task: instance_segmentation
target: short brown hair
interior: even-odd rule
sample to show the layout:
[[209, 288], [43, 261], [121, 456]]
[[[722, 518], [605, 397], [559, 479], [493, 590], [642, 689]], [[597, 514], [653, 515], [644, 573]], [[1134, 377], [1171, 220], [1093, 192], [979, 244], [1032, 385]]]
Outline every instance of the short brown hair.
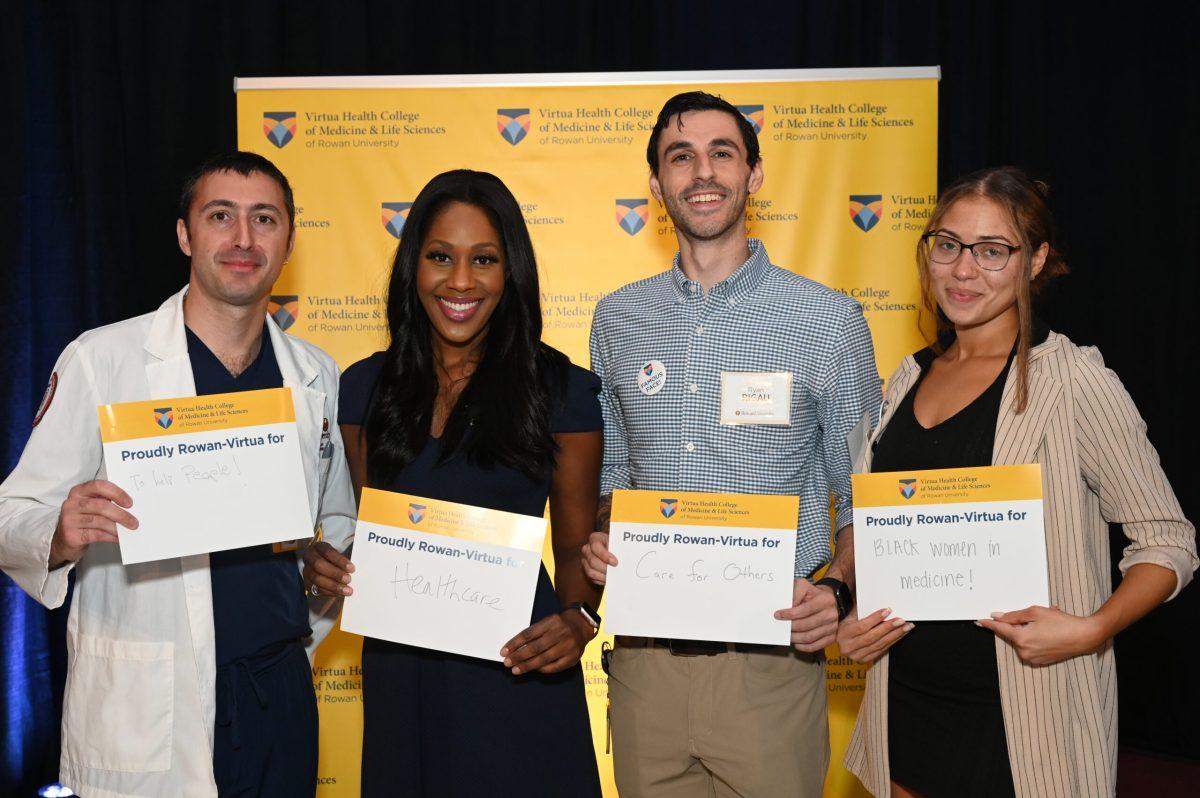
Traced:
[[746, 152], [746, 160], [749, 167], [754, 167], [761, 159], [760, 145], [757, 134], [753, 126], [737, 107], [718, 96], [699, 91], [692, 91], [678, 94], [670, 98], [664, 105], [660, 111], [648, 141], [646, 154], [651, 173], [657, 176], [660, 164], [657, 149], [662, 133], [673, 118], [682, 130], [681, 114], [693, 111], [715, 110], [731, 115], [738, 127]]
[[194, 170], [185, 180], [181, 189], [178, 217], [187, 225], [188, 217], [198, 184], [202, 178], [210, 174], [221, 172], [232, 172], [248, 178], [252, 173], [260, 173], [275, 181], [283, 193], [285, 208], [289, 223], [289, 229], [294, 231], [296, 214], [293, 191], [285, 175], [268, 159], [256, 153], [241, 151], [235, 151], [210, 158]]

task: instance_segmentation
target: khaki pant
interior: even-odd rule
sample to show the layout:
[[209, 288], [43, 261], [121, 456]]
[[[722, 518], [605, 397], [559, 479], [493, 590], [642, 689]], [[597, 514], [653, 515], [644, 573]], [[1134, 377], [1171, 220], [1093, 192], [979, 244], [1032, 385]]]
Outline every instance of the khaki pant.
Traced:
[[621, 798], [679, 798], [740, 796], [746, 798], [820, 798], [829, 758], [824, 658], [801, 654], [788, 647], [690, 657], [673, 655], [665, 648], [618, 645], [613, 654], [609, 682], [615, 779]]

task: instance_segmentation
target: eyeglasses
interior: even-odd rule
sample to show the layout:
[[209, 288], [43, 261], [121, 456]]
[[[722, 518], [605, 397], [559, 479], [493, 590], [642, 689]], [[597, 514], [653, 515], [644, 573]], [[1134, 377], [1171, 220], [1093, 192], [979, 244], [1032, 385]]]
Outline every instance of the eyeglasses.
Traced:
[[951, 264], [956, 262], [964, 249], [970, 251], [979, 267], [989, 271], [998, 271], [1004, 269], [1012, 253], [1020, 249], [1020, 247], [997, 241], [983, 241], [967, 244], [947, 235], [936, 233], [928, 233], [922, 236], [922, 242], [927, 247], [930, 260], [940, 264]]

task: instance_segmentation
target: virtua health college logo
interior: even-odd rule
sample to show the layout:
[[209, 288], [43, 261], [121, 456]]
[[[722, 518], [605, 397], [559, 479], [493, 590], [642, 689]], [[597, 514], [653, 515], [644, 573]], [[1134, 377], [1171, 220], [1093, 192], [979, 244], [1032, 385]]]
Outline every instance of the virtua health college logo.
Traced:
[[153, 409], [156, 424], [164, 429], [168, 429], [173, 424], [173, 408], [169, 407], [157, 408]]
[[849, 211], [852, 222], [864, 232], [868, 232], [879, 222], [882, 212], [882, 195], [876, 194], [872, 195], [849, 195]]
[[649, 208], [647, 199], [616, 199], [615, 204], [616, 220], [621, 229], [631, 236], [636, 235], [644, 226], [648, 219]]
[[898, 480], [900, 493], [904, 499], [908, 500], [914, 497], [916, 493], [918, 480], [910, 478], [911, 479], [902, 479]]
[[281, 331], [287, 331], [294, 323], [298, 316], [298, 295], [271, 295], [268, 300], [267, 311], [277, 324]]
[[266, 138], [278, 148], [284, 148], [293, 138], [296, 131], [296, 111], [282, 111], [280, 112], [263, 112], [263, 128]]
[[420, 523], [423, 519], [425, 515], [426, 506], [413, 503], [410, 503], [408, 507], [408, 512], [407, 514], [410, 521], [415, 524]]
[[764, 124], [765, 114], [763, 105], [759, 104], [757, 105], [737, 105], [736, 108], [752, 126], [756, 134], [761, 133]]
[[664, 518], [670, 518], [676, 513], [678, 500], [670, 498], [661, 498], [659, 507], [660, 511]]
[[525, 108], [497, 109], [497, 129], [503, 139], [514, 146], [520, 143], [526, 136], [530, 127], [530, 108]]
[[409, 202], [382, 202], [381, 207], [381, 219], [384, 227], [395, 238], [399, 239], [407, 217], [413, 203]]

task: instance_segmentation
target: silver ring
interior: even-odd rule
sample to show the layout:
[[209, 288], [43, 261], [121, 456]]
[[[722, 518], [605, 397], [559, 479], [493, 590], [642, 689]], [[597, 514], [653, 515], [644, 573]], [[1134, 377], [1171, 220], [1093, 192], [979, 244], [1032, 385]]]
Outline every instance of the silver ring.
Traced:
[[309, 592], [312, 597], [319, 597], [319, 589], [315, 582], [311, 586]]

